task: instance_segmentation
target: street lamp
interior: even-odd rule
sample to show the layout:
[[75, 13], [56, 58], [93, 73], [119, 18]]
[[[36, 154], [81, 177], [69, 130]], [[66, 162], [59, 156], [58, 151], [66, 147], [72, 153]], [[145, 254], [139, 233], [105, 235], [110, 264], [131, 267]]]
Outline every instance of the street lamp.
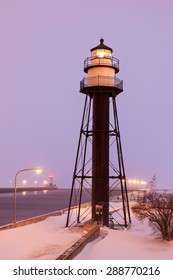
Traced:
[[16, 223], [16, 199], [17, 183], [17, 177], [19, 173], [27, 171], [36, 171], [36, 173], [41, 173], [42, 171], [43, 170], [39, 167], [34, 167], [36, 168], [30, 168], [22, 169], [17, 172], [15, 176], [14, 185], [14, 202], [13, 217], [13, 223]]

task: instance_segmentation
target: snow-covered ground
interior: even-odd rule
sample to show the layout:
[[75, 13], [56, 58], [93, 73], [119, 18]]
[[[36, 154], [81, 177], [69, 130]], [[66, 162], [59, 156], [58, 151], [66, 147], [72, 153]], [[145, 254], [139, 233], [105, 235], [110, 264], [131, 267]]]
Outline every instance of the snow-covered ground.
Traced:
[[68, 248], [79, 239], [82, 235], [82, 229], [76, 228], [65, 228], [66, 215], [65, 214], [61, 216], [51, 216], [43, 221], [36, 223], [12, 229], [4, 230], [0, 231], [0, 259], [3, 260], [15, 259], [24, 260], [33, 260], [55, 259]]
[[173, 260], [173, 241], [163, 241], [159, 239], [152, 235], [152, 231], [149, 227], [147, 222], [142, 223], [133, 218], [132, 217], [133, 222], [132, 227], [128, 230], [120, 231], [122, 230], [117, 230], [105, 229], [109, 233], [103, 238], [99, 237], [99, 241], [96, 240], [88, 244], [84, 249], [75, 259], [78, 260], [86, 259], [93, 260]]
[[[63, 216], [52, 216], [43, 221], [33, 224], [13, 229], [0, 231], [0, 260], [38, 260], [55, 259], [69, 247], [79, 239], [84, 233], [82, 228], [75, 227], [65, 228], [66, 214], [61, 215]], [[75, 259], [78, 260], [112, 260], [114, 259], [119, 260], [123, 259], [130, 260], [147, 260], [151, 259], [156, 260], [173, 260], [173, 241], [163, 241], [152, 235], [151, 229], [146, 222], [142, 223], [133, 217], [132, 218], [132, 227], [128, 230], [112, 230], [105, 227], [101, 229], [101, 236], [93, 242], [89, 243]]]

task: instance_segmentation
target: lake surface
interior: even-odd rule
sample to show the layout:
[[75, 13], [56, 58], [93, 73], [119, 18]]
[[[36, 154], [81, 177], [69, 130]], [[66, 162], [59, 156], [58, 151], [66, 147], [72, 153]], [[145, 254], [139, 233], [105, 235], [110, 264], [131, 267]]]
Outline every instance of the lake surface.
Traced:
[[[17, 221], [37, 216], [58, 210], [68, 208], [70, 195], [70, 189], [56, 189], [58, 190], [39, 191], [27, 192], [23, 192], [17, 193], [16, 200], [16, 219]], [[6, 193], [8, 194], [0, 193], [0, 225], [11, 223], [13, 220], [14, 198], [13, 193]], [[91, 200], [91, 196], [88, 192], [84, 191], [83, 195], [82, 204]]]

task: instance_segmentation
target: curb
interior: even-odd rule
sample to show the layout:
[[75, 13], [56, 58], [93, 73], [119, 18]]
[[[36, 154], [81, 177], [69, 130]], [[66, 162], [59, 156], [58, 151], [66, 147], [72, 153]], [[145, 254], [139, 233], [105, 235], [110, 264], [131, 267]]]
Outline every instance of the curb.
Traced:
[[100, 233], [100, 227], [97, 225], [92, 224], [90, 223], [86, 223], [83, 228], [88, 231], [86, 234], [75, 243], [62, 254], [55, 260], [71, 260], [80, 253], [85, 246], [90, 242], [94, 240], [99, 237]]

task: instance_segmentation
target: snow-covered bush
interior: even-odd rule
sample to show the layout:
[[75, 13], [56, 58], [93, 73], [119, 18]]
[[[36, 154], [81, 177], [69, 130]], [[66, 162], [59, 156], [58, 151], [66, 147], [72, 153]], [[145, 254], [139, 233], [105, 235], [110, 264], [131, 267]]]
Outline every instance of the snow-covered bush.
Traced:
[[148, 219], [149, 223], [153, 229], [153, 232], [163, 238], [163, 240], [169, 240], [167, 241], [173, 240], [173, 194], [162, 193], [162, 194], [154, 192], [148, 194], [143, 201], [136, 202], [135, 205], [132, 206], [132, 210], [136, 217], [140, 220]]

